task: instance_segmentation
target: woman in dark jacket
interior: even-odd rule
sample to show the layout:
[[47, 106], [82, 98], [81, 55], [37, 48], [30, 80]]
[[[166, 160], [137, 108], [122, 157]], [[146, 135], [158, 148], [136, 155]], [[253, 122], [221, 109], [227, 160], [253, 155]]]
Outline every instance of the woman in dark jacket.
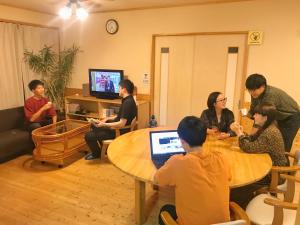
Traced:
[[235, 133], [230, 129], [230, 125], [234, 122], [234, 115], [232, 111], [226, 108], [226, 104], [227, 98], [220, 92], [212, 92], [209, 96], [207, 102], [208, 109], [204, 110], [201, 115], [200, 119], [206, 124], [207, 128], [207, 133], [210, 134], [217, 134], [219, 139], [223, 139], [228, 137], [235, 136]]

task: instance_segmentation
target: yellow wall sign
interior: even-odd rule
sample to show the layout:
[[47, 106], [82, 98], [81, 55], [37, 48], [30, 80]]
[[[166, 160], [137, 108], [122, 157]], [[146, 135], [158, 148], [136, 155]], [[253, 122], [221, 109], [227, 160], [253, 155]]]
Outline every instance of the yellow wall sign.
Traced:
[[259, 31], [249, 31], [248, 36], [248, 45], [261, 45], [262, 43], [263, 36], [263, 32]]

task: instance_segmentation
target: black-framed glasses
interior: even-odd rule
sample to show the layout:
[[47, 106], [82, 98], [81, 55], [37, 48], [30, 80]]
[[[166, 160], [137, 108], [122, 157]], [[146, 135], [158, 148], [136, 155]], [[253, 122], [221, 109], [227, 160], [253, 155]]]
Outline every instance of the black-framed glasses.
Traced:
[[227, 101], [227, 97], [225, 97], [225, 98], [217, 100], [215, 101], [218, 102], [223, 102]]

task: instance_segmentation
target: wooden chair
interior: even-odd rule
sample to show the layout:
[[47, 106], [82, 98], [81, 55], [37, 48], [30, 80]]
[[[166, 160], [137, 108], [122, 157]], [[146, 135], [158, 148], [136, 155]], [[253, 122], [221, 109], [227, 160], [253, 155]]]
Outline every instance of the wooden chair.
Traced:
[[[116, 138], [121, 135], [120, 131], [124, 129], [130, 129], [130, 131], [132, 131], [136, 130], [138, 122], [137, 123], [136, 116], [131, 122], [131, 124], [127, 126], [125, 126], [121, 128], [113, 128], [111, 129], [115, 130], [116, 136]], [[106, 140], [102, 141], [101, 158], [102, 159], [104, 159], [105, 156], [109, 145], [113, 140], [114, 139], [108, 139], [110, 140]]]
[[298, 206], [298, 210], [297, 211], [295, 225], [299, 225], [300, 223], [300, 196], [299, 194]]
[[[250, 225], [250, 222], [248, 217], [244, 210], [234, 202], [230, 202], [230, 207], [231, 221], [229, 222], [214, 224], [212, 225]], [[177, 223], [171, 216], [168, 212], [164, 211], [162, 212], [161, 213], [161, 217], [163, 221], [166, 225], [178, 225]]]
[[286, 153], [287, 156], [293, 159], [293, 163], [292, 166], [287, 167], [283, 167], [273, 166], [271, 170], [271, 183], [269, 187], [265, 188], [262, 189], [257, 192], [262, 193], [271, 193], [276, 195], [276, 197], [278, 193], [282, 193], [284, 196], [284, 200], [288, 202], [292, 202], [294, 198], [295, 190], [295, 183], [290, 185], [288, 188], [286, 180], [284, 184], [278, 185], [280, 174], [285, 174], [296, 175], [296, 172], [300, 170], [300, 150], [296, 150], [294, 154], [288, 153]]
[[[296, 150], [295, 154], [287, 153], [289, 157], [293, 158], [293, 162], [292, 166], [283, 167], [273, 166], [271, 170], [271, 182], [270, 186], [259, 191], [261, 193], [251, 200], [247, 207], [246, 212], [249, 217], [251, 222], [258, 225], [294, 225], [295, 218], [296, 212], [290, 209], [297, 209], [297, 207], [292, 203], [294, 198], [295, 192], [295, 182], [300, 182], [295, 176], [297, 171], [300, 170], [300, 150]], [[278, 185], [279, 177], [287, 179], [285, 183], [281, 185]], [[284, 200], [276, 198], [279, 193], [283, 194]], [[275, 194], [275, 197], [270, 194]]]
[[[251, 200], [247, 207], [246, 212], [250, 219], [251, 223], [258, 225], [295, 225], [296, 213], [297, 207], [298, 209], [298, 204], [295, 204], [289, 201], [281, 200], [270, 195], [266, 194], [261, 194], [257, 196], [252, 200]], [[290, 175], [282, 174], [281, 173], [280, 177], [287, 179], [287, 190], [291, 190], [289, 186], [295, 186], [295, 181], [300, 183], [300, 179]]]

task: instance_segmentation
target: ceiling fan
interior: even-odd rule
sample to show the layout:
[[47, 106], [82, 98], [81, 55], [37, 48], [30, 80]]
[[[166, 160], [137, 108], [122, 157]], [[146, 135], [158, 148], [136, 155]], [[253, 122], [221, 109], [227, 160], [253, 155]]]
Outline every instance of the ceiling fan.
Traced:
[[99, 7], [101, 6], [103, 2], [112, 2], [116, 0], [62, 0], [64, 1], [60, 0], [47, 0], [45, 1], [53, 5], [65, 5], [69, 3], [70, 2], [77, 2], [82, 5], [85, 6]]
[[101, 3], [106, 2], [104, 1], [111, 2], [115, 0], [67, 0], [63, 1], [59, 0], [48, 0], [48, 4], [49, 3], [53, 5], [57, 5], [60, 7], [59, 14], [63, 19], [67, 19], [71, 17], [72, 13], [76, 14], [77, 18], [81, 20], [87, 19], [88, 15], [88, 11], [92, 11], [92, 9], [101, 7], [102, 5]]

